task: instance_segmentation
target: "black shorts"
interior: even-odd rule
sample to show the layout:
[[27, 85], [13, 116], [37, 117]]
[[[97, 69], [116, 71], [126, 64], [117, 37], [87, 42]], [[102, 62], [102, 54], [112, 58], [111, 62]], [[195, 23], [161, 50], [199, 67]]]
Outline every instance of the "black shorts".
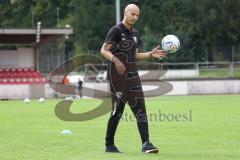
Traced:
[[120, 100], [125, 103], [128, 102], [128, 103], [131, 107], [134, 106], [135, 106], [137, 98], [138, 99], [143, 99], [144, 97], [144, 96], [140, 79], [139, 77], [134, 77], [136, 78], [125, 80], [110, 80], [110, 86], [112, 101], [113, 102]]

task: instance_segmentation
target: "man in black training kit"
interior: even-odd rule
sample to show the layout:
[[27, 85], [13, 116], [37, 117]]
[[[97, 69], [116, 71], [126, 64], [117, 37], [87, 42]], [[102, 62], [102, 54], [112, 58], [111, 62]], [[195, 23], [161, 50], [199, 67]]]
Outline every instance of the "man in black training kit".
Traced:
[[108, 73], [108, 77], [110, 81], [110, 87], [112, 99], [112, 111], [107, 126], [106, 139], [106, 147], [105, 152], [120, 152], [114, 143], [114, 136], [120, 119], [123, 113], [124, 109], [125, 103], [128, 102], [133, 113], [136, 119], [139, 132], [141, 137], [142, 143], [142, 152], [149, 153], [158, 153], [159, 150], [149, 141], [149, 136], [147, 116], [146, 112], [145, 105], [144, 97], [140, 80], [137, 70], [137, 66], [136, 61], [151, 58], [161, 58], [166, 56], [166, 53], [162, 50], [160, 50], [158, 46], [151, 51], [150, 52], [142, 53], [140, 48], [141, 42], [137, 31], [132, 27], [138, 19], [140, 11], [138, 7], [134, 4], [130, 4], [125, 7], [124, 14], [124, 18], [122, 23], [112, 27], [109, 31], [107, 35], [104, 43], [101, 50], [102, 55], [109, 61]]

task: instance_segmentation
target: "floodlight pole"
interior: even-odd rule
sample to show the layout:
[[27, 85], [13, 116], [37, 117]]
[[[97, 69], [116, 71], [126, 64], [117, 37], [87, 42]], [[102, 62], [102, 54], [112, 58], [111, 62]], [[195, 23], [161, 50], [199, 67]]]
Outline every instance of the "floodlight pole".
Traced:
[[31, 8], [32, 20], [32, 28], [36, 27], [35, 26], [34, 17], [34, 13], [33, 8]]
[[120, 22], [120, 17], [121, 19], [120, 12], [120, 0], [116, 0], [116, 24], [119, 24]]
[[57, 9], [57, 27], [60, 27], [60, 19], [59, 12], [60, 8], [58, 6]]

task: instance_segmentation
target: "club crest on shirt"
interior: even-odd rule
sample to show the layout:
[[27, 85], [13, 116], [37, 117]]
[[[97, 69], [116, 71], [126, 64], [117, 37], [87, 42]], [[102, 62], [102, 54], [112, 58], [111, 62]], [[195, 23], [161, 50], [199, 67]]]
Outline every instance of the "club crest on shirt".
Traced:
[[121, 98], [122, 96], [122, 92], [116, 92], [116, 96], [117, 98]]
[[135, 43], [137, 44], [137, 37], [133, 37]]

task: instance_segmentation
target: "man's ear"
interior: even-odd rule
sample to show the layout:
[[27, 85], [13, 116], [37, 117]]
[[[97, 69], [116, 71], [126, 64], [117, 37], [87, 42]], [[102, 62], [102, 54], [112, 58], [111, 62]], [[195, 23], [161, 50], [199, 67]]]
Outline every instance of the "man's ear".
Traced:
[[126, 11], [124, 11], [124, 18], [126, 15]]

